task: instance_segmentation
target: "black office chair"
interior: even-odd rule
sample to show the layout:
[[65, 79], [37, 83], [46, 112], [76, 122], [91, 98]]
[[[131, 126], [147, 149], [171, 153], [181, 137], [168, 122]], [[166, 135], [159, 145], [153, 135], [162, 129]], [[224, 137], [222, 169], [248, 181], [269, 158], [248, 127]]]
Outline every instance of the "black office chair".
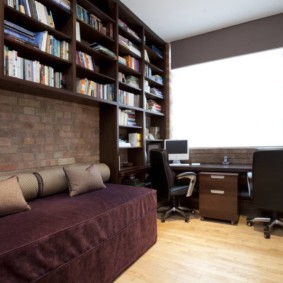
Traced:
[[194, 214], [194, 210], [184, 207], [180, 206], [180, 197], [186, 196], [188, 197], [192, 195], [194, 187], [196, 180], [196, 174], [192, 172], [187, 172], [176, 175], [170, 167], [168, 161], [168, 154], [166, 150], [152, 149], [150, 153], [151, 175], [152, 187], [157, 190], [157, 194], [158, 200], [166, 200], [171, 202], [171, 205], [168, 207], [159, 207], [157, 212], [164, 212], [161, 216], [161, 221], [164, 222], [166, 218], [168, 218], [171, 213], [176, 212], [183, 216], [188, 223], [189, 218], [188, 214], [185, 213], [185, 211], [190, 211]]
[[277, 149], [275, 150], [259, 150], [254, 153], [253, 158], [252, 187], [252, 197], [253, 201], [257, 208], [265, 211], [265, 213], [269, 213], [271, 217], [263, 217], [247, 218], [247, 225], [252, 226], [253, 223], [260, 222], [267, 223], [264, 230], [264, 238], [270, 238], [270, 232], [274, 225], [278, 225], [283, 226], [283, 221], [278, 217], [280, 212], [283, 213], [283, 149]]

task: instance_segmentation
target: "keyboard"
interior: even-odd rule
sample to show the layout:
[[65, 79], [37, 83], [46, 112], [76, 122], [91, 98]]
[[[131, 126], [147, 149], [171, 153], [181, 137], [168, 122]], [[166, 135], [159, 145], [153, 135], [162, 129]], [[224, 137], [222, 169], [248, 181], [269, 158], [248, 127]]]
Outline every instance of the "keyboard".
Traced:
[[177, 164], [173, 163], [168, 165], [170, 165], [170, 167], [186, 167], [192, 165], [189, 163], [183, 163]]

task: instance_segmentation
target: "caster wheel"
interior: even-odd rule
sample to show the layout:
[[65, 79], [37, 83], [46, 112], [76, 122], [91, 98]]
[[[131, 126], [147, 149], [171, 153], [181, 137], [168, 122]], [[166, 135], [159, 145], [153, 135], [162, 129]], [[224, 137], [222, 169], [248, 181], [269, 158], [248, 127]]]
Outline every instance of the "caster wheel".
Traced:
[[234, 225], [236, 224], [236, 221], [231, 221], [231, 224]]
[[204, 221], [204, 217], [201, 217], [200, 220], [203, 221]]
[[270, 239], [270, 233], [266, 232], [264, 232], [264, 238], [266, 239]]
[[162, 224], [164, 221], [165, 223], [165, 219], [161, 219]]
[[185, 222], [188, 223], [189, 221], [189, 219], [187, 218], [185, 218]]
[[192, 214], [196, 214], [195, 210], [192, 210], [191, 212]]
[[248, 220], [247, 219], [247, 224], [248, 226], [252, 226], [252, 222]]

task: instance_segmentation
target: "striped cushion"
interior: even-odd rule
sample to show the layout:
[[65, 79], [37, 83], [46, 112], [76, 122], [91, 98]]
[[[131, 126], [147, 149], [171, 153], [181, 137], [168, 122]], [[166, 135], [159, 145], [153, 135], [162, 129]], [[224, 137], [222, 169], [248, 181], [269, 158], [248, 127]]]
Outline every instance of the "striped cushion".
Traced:
[[[23, 173], [19, 174], [13, 174], [18, 176], [19, 184], [22, 190], [25, 200], [28, 201], [33, 199], [37, 197], [39, 189], [38, 183], [37, 179], [34, 174], [30, 173]], [[0, 180], [3, 180], [8, 178], [12, 176], [13, 175], [7, 175], [5, 176], [0, 176]]]

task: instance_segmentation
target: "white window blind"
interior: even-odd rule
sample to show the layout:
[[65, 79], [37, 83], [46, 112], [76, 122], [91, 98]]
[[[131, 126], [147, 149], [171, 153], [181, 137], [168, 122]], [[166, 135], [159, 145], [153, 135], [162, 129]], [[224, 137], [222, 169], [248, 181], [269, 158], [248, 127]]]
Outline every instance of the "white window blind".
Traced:
[[171, 138], [184, 138], [188, 139], [191, 147], [233, 147], [268, 146], [283, 146], [283, 48], [271, 50], [205, 63], [172, 70], [171, 75]]

